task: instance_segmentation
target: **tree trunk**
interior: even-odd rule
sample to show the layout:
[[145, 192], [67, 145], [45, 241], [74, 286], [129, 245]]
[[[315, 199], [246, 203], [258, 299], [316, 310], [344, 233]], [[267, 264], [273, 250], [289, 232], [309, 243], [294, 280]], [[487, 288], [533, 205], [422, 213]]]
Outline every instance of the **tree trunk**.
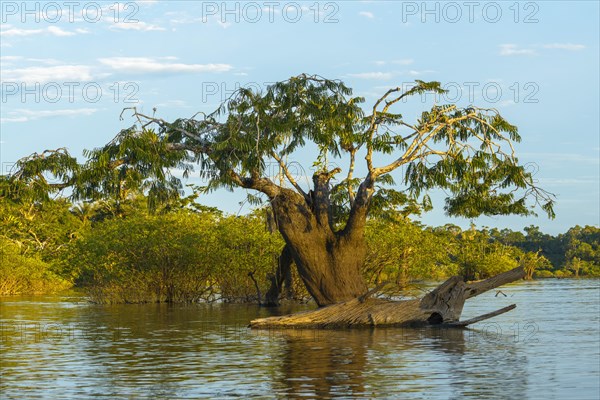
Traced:
[[[308, 291], [319, 306], [330, 305], [355, 298], [366, 292], [367, 288], [361, 273], [361, 269], [366, 256], [366, 244], [364, 236], [364, 227], [358, 227], [349, 234], [333, 231], [327, 195], [312, 194], [311, 200], [307, 201], [299, 194], [290, 190], [282, 190], [278, 195], [271, 199], [271, 203], [278, 227], [286, 243], [289, 247], [300, 276]], [[318, 182], [314, 187], [322, 187], [322, 182]]]
[[356, 298], [365, 292], [367, 288], [360, 271], [365, 259], [364, 243], [358, 241], [349, 241], [332, 237], [299, 246], [291, 246], [295, 261], [300, 275], [309, 292], [319, 306], [324, 306]]
[[270, 276], [271, 283], [270, 287], [265, 295], [265, 300], [263, 306], [271, 307], [278, 306], [282, 290], [285, 286], [285, 298], [290, 300], [293, 296], [292, 279], [292, 269], [291, 271], [293, 260], [290, 246], [286, 244], [283, 249], [278, 259], [278, 267], [276, 273]]
[[335, 328], [389, 326], [422, 325], [439, 325], [463, 327], [514, 309], [514, 305], [465, 321], [459, 321], [465, 301], [470, 298], [502, 285], [521, 279], [526, 275], [522, 267], [519, 267], [481, 282], [467, 283], [460, 277], [452, 277], [421, 299], [402, 301], [392, 301], [369, 298], [370, 293], [354, 299], [315, 310], [286, 316], [265, 318], [251, 321], [250, 326], [254, 328]]

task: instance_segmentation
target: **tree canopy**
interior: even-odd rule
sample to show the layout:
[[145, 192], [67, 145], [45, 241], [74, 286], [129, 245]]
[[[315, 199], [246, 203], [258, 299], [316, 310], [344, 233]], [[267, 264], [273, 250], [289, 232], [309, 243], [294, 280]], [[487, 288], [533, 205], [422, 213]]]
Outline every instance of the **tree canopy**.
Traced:
[[[131, 109], [135, 121], [134, 125], [121, 131], [107, 145], [85, 152], [86, 162], [80, 165], [64, 148], [31, 155], [19, 161], [3, 190], [20, 195], [26, 187], [30, 196], [42, 198], [71, 186], [73, 199], [125, 198], [131, 192], [145, 192], [152, 204], [168, 202], [182, 194], [182, 180], [173, 175], [174, 169], [181, 169], [185, 178], [198, 169], [209, 190], [240, 187], [262, 192], [271, 200], [284, 189], [291, 188], [311, 203], [311, 195], [326, 209], [338, 211], [333, 218], [338, 223], [369, 205], [381, 206], [390, 203], [407, 206], [407, 213], [431, 207], [428, 191], [441, 188], [446, 194], [445, 210], [448, 215], [473, 218], [479, 215], [532, 214], [536, 205], [553, 218], [553, 196], [536, 185], [531, 173], [518, 161], [512, 144], [521, 140], [517, 128], [505, 120], [496, 110], [474, 107], [461, 108], [451, 104], [433, 106], [413, 122], [408, 121], [395, 109], [408, 97], [426, 93], [444, 93], [440, 83], [418, 81], [408, 90], [399, 87], [390, 89], [369, 109], [362, 107], [366, 99], [352, 96], [352, 90], [339, 80], [331, 80], [315, 75], [302, 74], [270, 86], [262, 92], [241, 88], [214, 111], [169, 121]], [[312, 189], [299, 183], [290, 167], [303, 147], [316, 148]], [[400, 184], [396, 184], [389, 173], [405, 166]], [[360, 178], [355, 177], [358, 160], [363, 155], [365, 175]], [[338, 166], [347, 161], [347, 170], [329, 190], [329, 180], [344, 171]], [[273, 178], [268, 166], [273, 162], [279, 166], [279, 181]], [[377, 164], [384, 158], [392, 162]]]

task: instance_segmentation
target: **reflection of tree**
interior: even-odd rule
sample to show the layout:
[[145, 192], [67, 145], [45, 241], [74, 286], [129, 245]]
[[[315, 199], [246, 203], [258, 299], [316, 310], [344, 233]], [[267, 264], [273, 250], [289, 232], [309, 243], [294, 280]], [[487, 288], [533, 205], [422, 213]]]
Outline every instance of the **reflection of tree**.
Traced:
[[285, 340], [285, 348], [282, 363], [282, 372], [281, 379], [287, 393], [294, 396], [301, 395], [315, 396], [321, 398], [327, 398], [337, 394], [356, 395], [365, 394], [365, 383], [363, 375], [366, 366], [367, 356], [367, 350], [371, 343], [371, 331], [347, 331], [301, 330], [299, 331], [287, 331], [283, 333]]
[[424, 395], [433, 398], [474, 398], [499, 396], [509, 398], [518, 398], [527, 388], [526, 357], [517, 353], [512, 338], [500, 335], [494, 329], [474, 330], [444, 329], [390, 329], [334, 331], [285, 331], [280, 333], [285, 340], [281, 370], [278, 379], [287, 395], [326, 398], [339, 396], [384, 397], [420, 398]]

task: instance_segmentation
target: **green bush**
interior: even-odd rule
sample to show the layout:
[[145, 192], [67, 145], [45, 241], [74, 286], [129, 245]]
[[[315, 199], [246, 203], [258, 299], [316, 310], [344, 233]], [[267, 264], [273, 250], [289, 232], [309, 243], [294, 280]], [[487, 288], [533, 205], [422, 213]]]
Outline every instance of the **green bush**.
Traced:
[[569, 278], [573, 276], [573, 274], [571, 271], [567, 270], [557, 270], [554, 272], [554, 276], [557, 278]]
[[555, 276], [552, 271], [544, 270], [538, 270], [533, 273], [533, 277], [536, 278], [554, 278]]
[[[255, 301], [257, 295], [256, 283], [262, 294], [266, 292], [270, 283], [266, 278], [268, 274], [274, 273], [277, 265], [277, 259], [284, 245], [283, 239], [278, 233], [272, 234], [266, 229], [264, 220], [257, 216], [250, 215], [241, 217], [232, 216], [219, 219], [215, 224], [215, 231], [218, 240], [213, 250], [215, 266], [214, 280], [224, 301]], [[256, 280], [255, 284], [252, 278]]]
[[448, 250], [444, 242], [430, 231], [408, 221], [370, 221], [366, 229], [367, 249], [367, 256], [363, 273], [371, 285], [384, 281], [392, 281], [402, 287], [407, 285], [411, 281], [418, 279], [440, 279], [452, 275], [456, 267], [450, 260]]
[[252, 273], [264, 294], [268, 284], [266, 277], [268, 272], [272, 272], [276, 264], [276, 258], [283, 244], [278, 235], [270, 234], [256, 217], [223, 217], [210, 213], [199, 213], [182, 210], [160, 215], [150, 215], [141, 212], [122, 218], [110, 219], [97, 224], [69, 247], [62, 264], [71, 268], [70, 274], [79, 276], [77, 283], [86, 289], [92, 301], [102, 303], [179, 302], [210, 301], [220, 299], [226, 301], [247, 301], [256, 300], [257, 290], [248, 273]]
[[0, 238], [0, 295], [33, 294], [43, 294], [52, 293], [72, 287], [72, 283], [56, 275], [51, 269], [50, 265], [37, 257], [28, 257], [21, 254], [19, 246], [15, 243], [5, 238]]

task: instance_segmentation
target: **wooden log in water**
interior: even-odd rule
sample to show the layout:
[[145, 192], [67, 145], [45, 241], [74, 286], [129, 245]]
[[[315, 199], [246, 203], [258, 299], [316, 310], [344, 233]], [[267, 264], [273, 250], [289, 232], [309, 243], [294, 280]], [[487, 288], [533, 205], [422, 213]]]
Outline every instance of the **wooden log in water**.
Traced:
[[355, 299], [309, 311], [283, 316], [263, 318], [251, 321], [250, 327], [260, 329], [303, 328], [320, 329], [385, 326], [444, 325], [448, 326], [463, 327], [514, 309], [514, 305], [465, 321], [459, 320], [466, 300], [500, 286], [523, 278], [525, 274], [523, 268], [519, 267], [483, 281], [471, 283], [465, 283], [461, 277], [452, 277], [419, 300], [392, 301], [374, 298], [369, 298], [365, 295]]

